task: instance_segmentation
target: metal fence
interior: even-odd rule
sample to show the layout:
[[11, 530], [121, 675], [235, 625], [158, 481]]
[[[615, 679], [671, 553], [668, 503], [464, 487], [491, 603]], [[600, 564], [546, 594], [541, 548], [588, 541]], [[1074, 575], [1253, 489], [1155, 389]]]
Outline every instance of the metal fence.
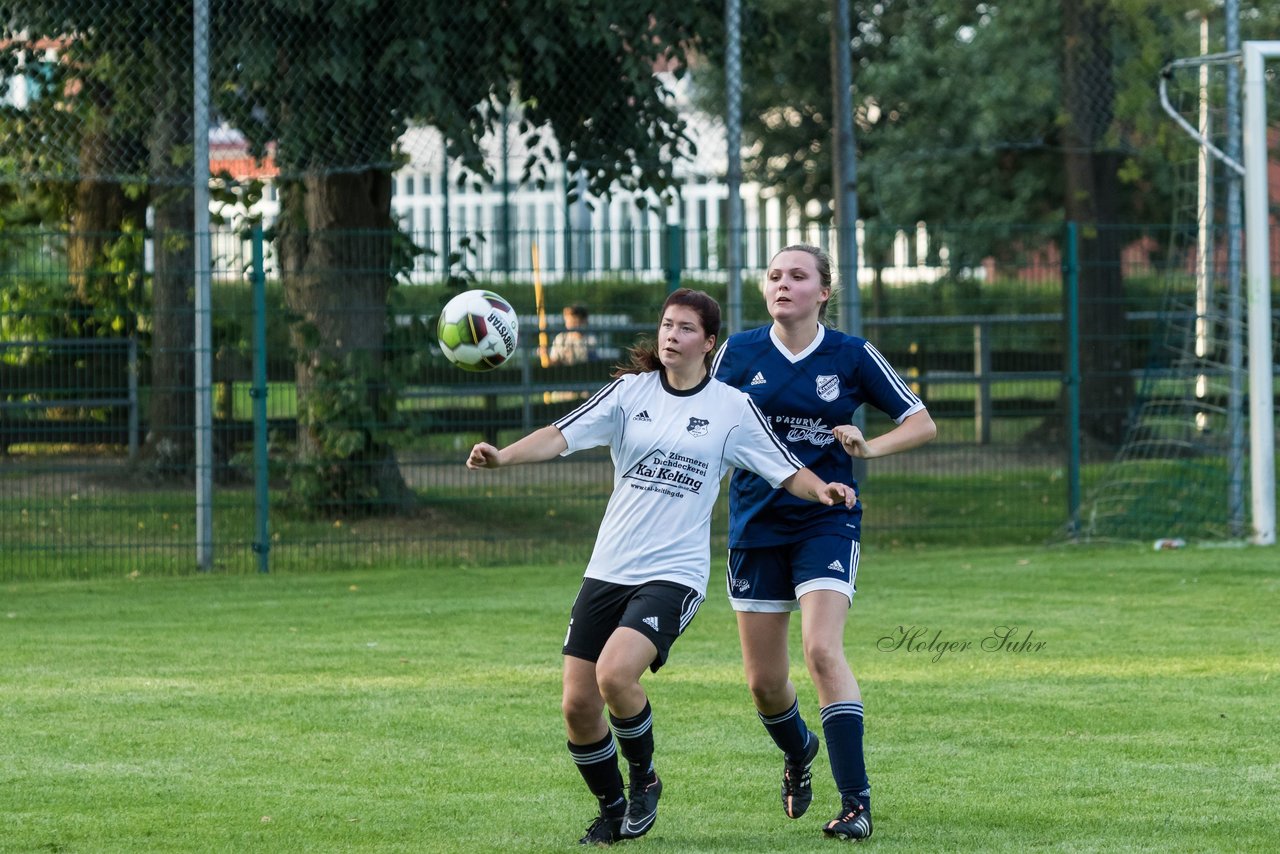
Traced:
[[[214, 458], [212, 505], [214, 569], [228, 572], [413, 560], [442, 565], [585, 555], [613, 481], [607, 453], [496, 472], [466, 472], [461, 461], [479, 438], [507, 442], [563, 413], [606, 380], [614, 357], [649, 330], [672, 281], [668, 276], [567, 277], [547, 281], [547, 333], [555, 334], [565, 304], [586, 303], [602, 360], [545, 369], [536, 356], [538, 320], [531, 284], [503, 271], [470, 270], [467, 277], [391, 285], [396, 269], [381, 270], [392, 292], [385, 309], [364, 320], [378, 332], [378, 350], [346, 349], [319, 336], [321, 307], [296, 303], [264, 273], [268, 245], [258, 231], [245, 265], [235, 241], [215, 245], [213, 370]], [[887, 281], [873, 269], [863, 295], [866, 334], [925, 400], [941, 431], [935, 443], [910, 453], [871, 462], [861, 485], [868, 546], [950, 543], [1045, 543], [1092, 531], [1103, 537], [1229, 536], [1217, 485], [1223, 478], [1222, 396], [1205, 377], [1222, 372], [1194, 354], [1193, 329], [1193, 274], [1149, 251], [1160, 232], [1122, 230], [1122, 297], [1098, 300], [1075, 290], [1061, 232], [1023, 228], [1001, 259], [918, 282]], [[136, 270], [118, 270], [98, 289], [118, 292], [112, 313], [80, 305], [60, 263], [66, 235], [10, 236], [0, 281], [0, 378], [0, 571], [13, 577], [192, 571], [196, 564], [191, 345], [158, 347], [150, 284], [156, 274], [145, 246], [133, 254]], [[498, 371], [476, 376], [450, 367], [435, 348], [433, 316], [449, 295], [467, 286], [490, 286], [507, 296], [523, 317], [518, 357]], [[1128, 495], [1120, 513], [1096, 496], [1115, 487], [1115, 471], [1133, 463], [1162, 470]], [[1163, 449], [1135, 458], [1134, 443], [1157, 442], [1142, 408], [1163, 400]], [[725, 299], [725, 282], [700, 270], [681, 271], [674, 278]], [[748, 326], [764, 322], [763, 306], [753, 289], [742, 307]], [[363, 234], [348, 238], [359, 251], [400, 236]], [[1144, 505], [1154, 490], [1168, 493], [1176, 511]], [[890, 426], [874, 412], [867, 427], [874, 434]], [[1123, 518], [1125, 525], [1100, 527], [1103, 516]], [[746, 282], [760, 281], [761, 269], [743, 270]]]
[[[392, 553], [439, 564], [586, 551], [609, 487], [607, 459], [583, 457], [529, 470], [468, 475], [459, 462], [475, 437], [509, 438], [550, 418], [607, 375], [608, 360], [549, 371], [534, 362], [528, 333], [513, 366], [481, 378], [457, 375], [435, 353], [430, 318], [456, 288], [483, 284], [505, 293], [535, 327], [532, 279], [547, 280], [552, 325], [566, 303], [588, 304], [605, 353], [624, 350], [677, 281], [709, 289], [748, 324], [765, 319], [749, 286], [775, 248], [792, 241], [851, 247], [823, 225], [853, 187], [836, 185], [831, 131], [856, 119], [862, 328], [924, 394], [943, 434], [924, 450], [871, 463], [863, 481], [868, 543], [1036, 542], [1063, 537], [1242, 536], [1244, 415], [1238, 263], [1215, 263], [1241, 246], [1239, 233], [1207, 237], [1239, 186], [1210, 171], [1158, 106], [1154, 85], [1169, 57], [1217, 51], [1276, 31], [1275, 3], [1178, 3], [858, 4], [845, 58], [858, 67], [852, 99], [832, 96], [826, 46], [842, 4], [647, 3], [234, 0], [0, 3], [0, 573], [43, 574], [277, 567], [374, 561]], [[1223, 73], [1169, 80], [1180, 115], [1228, 132], [1239, 93], [1229, 66]], [[1084, 222], [1075, 244], [1060, 227], [1019, 228], [1005, 222]], [[1104, 225], [1144, 218], [1173, 224], [1152, 230]]]

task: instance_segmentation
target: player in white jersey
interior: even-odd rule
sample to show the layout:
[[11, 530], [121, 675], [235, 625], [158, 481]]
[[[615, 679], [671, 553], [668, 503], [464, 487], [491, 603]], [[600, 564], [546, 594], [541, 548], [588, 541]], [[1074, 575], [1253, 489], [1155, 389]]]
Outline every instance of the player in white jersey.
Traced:
[[[840, 812], [822, 828], [828, 836], [859, 839], [871, 836], [870, 790], [863, 754], [863, 709], [861, 692], [843, 651], [844, 622], [855, 591], [862, 507], [823, 507], [797, 502], [750, 472], [738, 470], [731, 481], [728, 590], [732, 607], [736, 610], [747, 681], [761, 721], [784, 755], [781, 801], [788, 817], [799, 818], [812, 802], [810, 767], [820, 747], [801, 716], [796, 691], [789, 677], [788, 635], [790, 611], [801, 610], [804, 657], [817, 692], [832, 773], [841, 796]], [[770, 261], [763, 290], [772, 325], [730, 336], [716, 358], [712, 371], [718, 379], [747, 392], [769, 420], [775, 436], [821, 478], [845, 480], [851, 472], [851, 457], [874, 458], [920, 446], [936, 436], [936, 428], [924, 405], [870, 342], [829, 329], [822, 323], [832, 290], [830, 258], [816, 247], [803, 245], [784, 248]], [[851, 422], [856, 408], [867, 402], [891, 416], [898, 426], [868, 441]]]
[[[711, 378], [709, 368], [720, 327], [720, 309], [715, 300], [702, 292], [679, 288], [664, 303], [656, 341], [632, 348], [630, 364], [615, 371], [614, 380], [566, 416], [500, 450], [483, 442], [473, 448], [466, 465], [475, 470], [542, 461], [591, 447], [610, 446], [615, 466], [614, 486], [571, 617], [565, 643], [562, 705], [571, 756], [600, 807], [581, 844], [603, 844], [643, 835], [653, 826], [662, 785], [653, 767], [652, 710], [639, 680], [646, 669], [657, 672], [704, 598], [710, 567], [710, 520], [720, 483], [730, 467], [748, 470], [803, 500], [852, 508], [857, 496], [845, 483], [823, 481], [796, 459], [776, 437], [747, 395]], [[619, 747], [629, 766], [629, 799], [625, 794], [617, 757]]]

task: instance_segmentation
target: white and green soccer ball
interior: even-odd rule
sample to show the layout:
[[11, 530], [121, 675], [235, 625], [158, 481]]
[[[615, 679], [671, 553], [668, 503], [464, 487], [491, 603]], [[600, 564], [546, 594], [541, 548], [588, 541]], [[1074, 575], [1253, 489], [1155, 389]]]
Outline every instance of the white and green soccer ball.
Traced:
[[440, 314], [437, 333], [440, 347], [447, 359], [460, 368], [470, 371], [487, 371], [499, 367], [515, 353], [518, 337], [518, 318], [513, 308], [504, 298], [488, 290], [475, 289], [458, 294], [447, 303]]

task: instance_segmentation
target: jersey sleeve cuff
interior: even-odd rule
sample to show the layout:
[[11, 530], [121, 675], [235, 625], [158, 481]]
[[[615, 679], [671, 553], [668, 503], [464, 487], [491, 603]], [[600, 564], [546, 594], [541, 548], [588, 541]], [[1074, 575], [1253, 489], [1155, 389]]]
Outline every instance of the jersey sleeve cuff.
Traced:
[[911, 415], [926, 409], [924, 402], [918, 402], [907, 409], [900, 415], [894, 419], [896, 424], [901, 424], [905, 419]]

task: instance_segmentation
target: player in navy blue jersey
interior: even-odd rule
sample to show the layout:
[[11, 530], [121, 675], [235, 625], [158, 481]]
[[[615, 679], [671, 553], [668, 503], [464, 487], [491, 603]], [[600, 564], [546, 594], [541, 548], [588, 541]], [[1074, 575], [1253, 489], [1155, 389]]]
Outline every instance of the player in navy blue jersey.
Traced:
[[[785, 758], [781, 794], [784, 811], [794, 819], [804, 814], [812, 799], [810, 768], [820, 744], [801, 716], [795, 687], [789, 676], [788, 630], [791, 611], [801, 610], [804, 659], [817, 691], [823, 732], [834, 779], [842, 799], [839, 814], [822, 828], [828, 836], [859, 840], [871, 836], [870, 789], [863, 754], [863, 705], [859, 687], [845, 656], [842, 635], [856, 586], [862, 505], [825, 507], [799, 502], [750, 472], [739, 469], [731, 479], [728, 593], [737, 617], [746, 677], [759, 717]], [[832, 289], [830, 258], [817, 247], [796, 244], [776, 253], [765, 275], [764, 296], [772, 324], [730, 336], [712, 364], [715, 377], [746, 392], [768, 419], [775, 436], [822, 479], [846, 480], [851, 474], [851, 458], [871, 459], [921, 446], [936, 436], [936, 428], [923, 403], [870, 342], [827, 327], [824, 323]], [[852, 423], [855, 410], [865, 402], [885, 412], [897, 426], [869, 440]]]
[[[541, 461], [593, 447], [610, 446], [615, 467], [614, 485], [565, 637], [562, 705], [570, 755], [600, 808], [581, 843], [605, 844], [646, 834], [653, 826], [662, 785], [655, 770], [652, 709], [639, 681], [645, 670], [657, 671], [703, 601], [710, 570], [710, 520], [721, 482], [730, 468], [749, 470], [801, 500], [852, 507], [857, 499], [851, 487], [839, 482], [825, 483], [803, 466], [774, 435], [747, 395], [711, 378], [709, 367], [720, 326], [720, 309], [714, 299], [698, 291], [679, 289], [666, 298], [656, 341], [632, 349], [630, 365], [619, 368], [613, 381], [564, 417], [500, 450], [484, 442], [474, 446], [466, 462], [469, 469], [490, 468]], [[630, 767], [629, 799], [625, 794], [617, 759], [619, 749]]]

